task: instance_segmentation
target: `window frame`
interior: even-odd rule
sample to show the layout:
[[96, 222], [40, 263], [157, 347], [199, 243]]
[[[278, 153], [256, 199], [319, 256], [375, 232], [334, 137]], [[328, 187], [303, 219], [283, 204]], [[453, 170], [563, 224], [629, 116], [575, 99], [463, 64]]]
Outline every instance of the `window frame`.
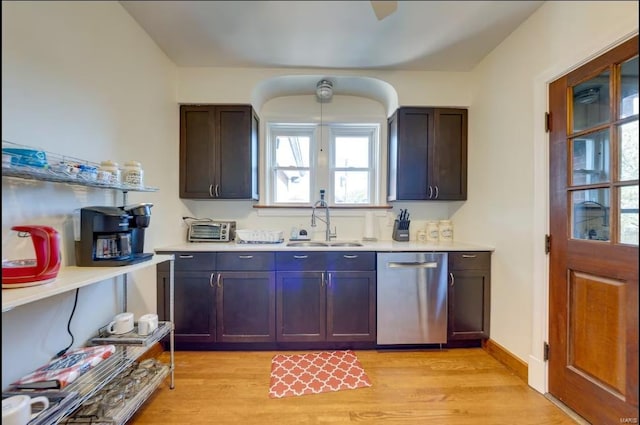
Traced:
[[[349, 122], [316, 123], [308, 122], [294, 123], [271, 120], [266, 125], [265, 186], [266, 197], [263, 201], [263, 206], [280, 207], [312, 207], [318, 195], [320, 189], [324, 189], [329, 207], [378, 207], [382, 198], [380, 193], [382, 173], [381, 153], [382, 147], [381, 132], [381, 124], [375, 121], [363, 120], [357, 123]], [[368, 162], [370, 167], [357, 169], [369, 170], [368, 187], [370, 194], [369, 203], [342, 203], [336, 204], [333, 185], [335, 149], [335, 138], [343, 136], [366, 136], [369, 140], [370, 145]], [[299, 169], [295, 167], [276, 167], [276, 139], [280, 136], [298, 135], [310, 136], [310, 155], [309, 162], [310, 183], [309, 202], [276, 202], [277, 181], [276, 176], [279, 169]], [[337, 167], [341, 170], [353, 170], [355, 169]]]

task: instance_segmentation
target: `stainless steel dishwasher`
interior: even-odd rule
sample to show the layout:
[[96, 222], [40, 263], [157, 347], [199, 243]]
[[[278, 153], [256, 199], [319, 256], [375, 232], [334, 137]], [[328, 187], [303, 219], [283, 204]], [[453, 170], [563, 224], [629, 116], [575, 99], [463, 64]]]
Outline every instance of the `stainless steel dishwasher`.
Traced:
[[424, 344], [439, 344], [446, 343], [447, 337], [447, 253], [392, 252], [394, 253], [377, 253], [377, 345]]

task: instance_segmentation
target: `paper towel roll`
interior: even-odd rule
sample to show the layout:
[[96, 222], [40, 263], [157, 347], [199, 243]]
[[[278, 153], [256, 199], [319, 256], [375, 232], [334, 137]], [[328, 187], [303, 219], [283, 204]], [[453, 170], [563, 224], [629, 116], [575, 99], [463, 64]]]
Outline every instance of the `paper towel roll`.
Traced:
[[364, 233], [363, 238], [368, 239], [373, 239], [377, 236], [375, 234], [374, 217], [374, 213], [372, 212], [366, 212], [365, 216]]

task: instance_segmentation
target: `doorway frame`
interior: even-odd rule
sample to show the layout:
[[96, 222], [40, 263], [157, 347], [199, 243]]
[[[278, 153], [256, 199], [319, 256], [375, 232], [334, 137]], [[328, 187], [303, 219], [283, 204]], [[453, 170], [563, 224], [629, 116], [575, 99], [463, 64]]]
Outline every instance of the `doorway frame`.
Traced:
[[624, 42], [638, 35], [639, 31], [635, 30], [600, 48], [569, 52], [573, 54], [564, 57], [564, 62], [553, 65], [533, 79], [533, 108], [536, 125], [533, 130], [533, 201], [534, 209], [532, 229], [534, 243], [533, 252], [533, 282], [540, 282], [540, 286], [534, 284], [532, 294], [532, 310], [531, 351], [528, 357], [528, 385], [542, 394], [548, 394], [548, 364], [544, 359], [544, 344], [548, 341], [549, 307], [549, 256], [545, 252], [545, 235], [549, 234], [549, 134], [545, 128], [545, 115], [549, 110], [549, 101], [548, 92], [550, 83], [578, 68]]

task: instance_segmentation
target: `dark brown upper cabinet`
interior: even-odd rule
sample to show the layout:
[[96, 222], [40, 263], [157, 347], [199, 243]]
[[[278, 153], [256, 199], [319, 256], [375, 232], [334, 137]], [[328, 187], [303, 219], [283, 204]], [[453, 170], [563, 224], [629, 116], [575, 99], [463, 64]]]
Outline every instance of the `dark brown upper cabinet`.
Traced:
[[454, 108], [401, 107], [388, 119], [388, 201], [415, 200], [441, 200], [446, 201], [467, 200], [467, 110]]
[[180, 197], [190, 199], [258, 199], [258, 139], [259, 119], [251, 105], [180, 105]]

